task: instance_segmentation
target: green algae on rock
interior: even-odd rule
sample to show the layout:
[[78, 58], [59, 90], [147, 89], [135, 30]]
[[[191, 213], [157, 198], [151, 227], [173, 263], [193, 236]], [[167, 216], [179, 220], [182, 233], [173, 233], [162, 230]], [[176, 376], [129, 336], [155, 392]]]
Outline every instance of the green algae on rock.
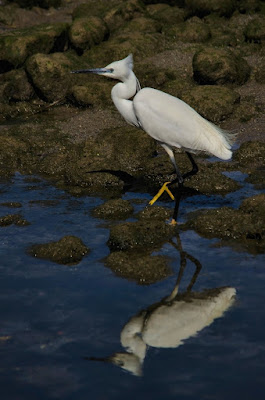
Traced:
[[94, 208], [92, 212], [92, 216], [103, 219], [107, 219], [122, 220], [128, 218], [133, 212], [133, 208], [129, 201], [128, 200], [116, 199], [112, 199]]
[[222, 207], [218, 209], [206, 210], [191, 214], [189, 220], [181, 227], [184, 229], [193, 229], [200, 234], [208, 238], [219, 238], [225, 241], [225, 244], [229, 244], [238, 243], [252, 253], [265, 253], [265, 194], [263, 193], [243, 200], [238, 210], [227, 207]]
[[147, 285], [155, 283], [160, 281], [166, 278], [172, 274], [172, 272], [168, 265], [168, 259], [164, 256], [159, 255], [155, 256], [144, 254], [134, 253], [123, 251], [116, 251], [111, 253], [106, 257], [104, 261], [106, 266], [110, 268], [117, 276], [130, 280], [134, 281], [140, 285]]
[[24, 69], [18, 69], [16, 70], [12, 70], [8, 72], [4, 73], [0, 75], [0, 101], [4, 103], [23, 101], [27, 101], [33, 98], [35, 93], [33, 87], [29, 82], [26, 73]]
[[11, 214], [4, 216], [0, 217], [0, 226], [3, 227], [5, 227], [14, 224], [18, 226], [25, 226], [29, 225], [29, 222], [23, 218], [18, 214]]
[[221, 86], [207, 85], [197, 86], [193, 88], [188, 92], [182, 94], [182, 99], [186, 102], [205, 118], [212, 122], [217, 123], [225, 119], [230, 116], [233, 112], [240, 99], [240, 95], [235, 91], [229, 88]]
[[76, 49], [81, 50], [86, 50], [90, 48], [94, 45], [98, 44], [106, 38], [108, 34], [108, 29], [106, 25], [103, 20], [99, 18], [94, 16], [90, 16], [86, 17], [83, 16], [82, 18], [76, 18], [70, 28], [69, 33], [69, 37], [71, 42]]
[[235, 11], [237, 3], [236, 0], [221, 0], [223, 1], [217, 0], [185, 0], [185, 4], [188, 9], [192, 15], [197, 15], [198, 17], [202, 17], [209, 14], [214, 13], [215, 13], [220, 16], [223, 16], [227, 17], [231, 16], [234, 11]]
[[43, 54], [35, 54], [28, 59], [26, 66], [26, 70], [40, 98], [44, 99], [45, 101], [52, 102], [64, 99], [68, 92], [70, 84], [70, 76], [69, 72], [70, 68], [70, 61], [61, 53], [54, 53], [49, 55]]
[[243, 84], [248, 78], [250, 74], [250, 68], [246, 61], [241, 56], [234, 54], [231, 50], [220, 48], [215, 48], [211, 47], [202, 49], [195, 53], [193, 60], [193, 71], [194, 79], [201, 84], [221, 84], [230, 83]]
[[251, 19], [250, 21], [246, 27], [244, 32], [246, 40], [250, 42], [261, 43], [265, 41], [265, 17], [262, 15], [260, 15], [255, 18]]
[[18, 67], [22, 66], [31, 55], [38, 53], [43, 53], [47, 54], [51, 52], [62, 51], [66, 45], [68, 24], [64, 23], [56, 23], [58, 24], [45, 25], [41, 25], [34, 27], [10, 31], [4, 35], [0, 35], [0, 72], [2, 73]]
[[61, 264], [71, 265], [76, 264], [80, 262], [84, 256], [88, 254], [90, 250], [86, 247], [80, 238], [73, 236], [65, 236], [57, 241], [41, 244], [36, 244], [32, 246], [28, 249], [29, 254], [35, 257], [45, 259]]
[[237, 162], [238, 162], [241, 167], [247, 167], [253, 169], [264, 166], [265, 162], [265, 144], [264, 142], [256, 141], [248, 141], [241, 144], [240, 148], [235, 151], [233, 156], [233, 160]]
[[210, 27], [197, 17], [193, 17], [185, 22], [181, 23], [171, 26], [167, 29], [165, 29], [165, 33], [173, 39], [187, 43], [188, 42], [206, 42], [211, 36]]
[[109, 240], [108, 241], [108, 245], [111, 251], [124, 251], [134, 249], [149, 249], [161, 245], [167, 241], [174, 236], [175, 227], [167, 224], [163, 221], [156, 220], [154, 221], [147, 220], [147, 221], [130, 222], [124, 223], [111, 227]]
[[150, 207], [146, 207], [136, 215], [139, 220], [152, 220], [150, 221], [156, 220], [160, 220], [164, 221], [169, 220], [172, 216], [172, 210], [168, 208], [163, 207], [154, 205], [155, 206]]

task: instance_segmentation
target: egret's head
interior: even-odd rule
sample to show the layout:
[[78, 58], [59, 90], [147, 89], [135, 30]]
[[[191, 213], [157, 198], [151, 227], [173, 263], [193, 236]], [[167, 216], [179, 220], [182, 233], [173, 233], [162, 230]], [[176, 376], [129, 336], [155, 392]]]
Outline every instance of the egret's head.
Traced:
[[133, 58], [132, 53], [125, 58], [121, 60], [110, 63], [110, 64], [103, 68], [88, 69], [82, 70], [72, 71], [72, 73], [92, 73], [105, 76], [109, 78], [116, 79], [122, 81], [126, 80], [133, 69]]

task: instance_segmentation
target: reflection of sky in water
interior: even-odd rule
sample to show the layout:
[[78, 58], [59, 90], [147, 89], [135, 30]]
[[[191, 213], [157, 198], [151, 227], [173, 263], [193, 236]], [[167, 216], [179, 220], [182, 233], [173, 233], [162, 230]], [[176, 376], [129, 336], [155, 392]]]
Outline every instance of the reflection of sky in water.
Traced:
[[[237, 295], [235, 305], [221, 318], [216, 320], [197, 335], [188, 339], [183, 346], [173, 349], [148, 347], [143, 367], [143, 378], [136, 377], [109, 363], [86, 361], [84, 357], [105, 357], [124, 350], [120, 343], [120, 334], [125, 324], [140, 311], [159, 301], [170, 293], [176, 280], [175, 276], [150, 286], [138, 286], [134, 283], [115, 276], [99, 261], [109, 253], [106, 244], [108, 233], [104, 223], [91, 217], [90, 210], [102, 201], [92, 197], [74, 198], [44, 182], [29, 182], [18, 173], [11, 184], [1, 183], [1, 202], [20, 201], [23, 207], [15, 209], [0, 206], [0, 215], [19, 213], [32, 224], [25, 227], [12, 226], [0, 229], [1, 279], [0, 303], [1, 311], [0, 336], [12, 336], [9, 340], [0, 342], [1, 391], [5, 400], [28, 399], [104, 399], [145, 399], [149, 397], [153, 399], [235, 399], [263, 398], [265, 386], [264, 378], [265, 356], [265, 313], [264, 309], [265, 255], [254, 256], [244, 252], [236, 252], [227, 247], [216, 247], [217, 240], [206, 240], [190, 230], [180, 234], [183, 250], [199, 260], [203, 267], [194, 286], [194, 291], [225, 286], [236, 287]], [[24, 250], [33, 243], [55, 240], [67, 234], [77, 235], [93, 251], [76, 266], [69, 267], [30, 257]], [[237, 206], [243, 198], [254, 194], [252, 186], [244, 184], [244, 189], [226, 196], [194, 196], [182, 200], [179, 219], [184, 219], [187, 212], [204, 207], [217, 207], [221, 205]], [[171, 256], [174, 275], [178, 273], [180, 259], [178, 251], [169, 244], [165, 244], [160, 253]], [[180, 286], [182, 292], [188, 284], [194, 271], [194, 265], [187, 261], [187, 267]], [[145, 194], [126, 193], [124, 199], [143, 198], [143, 204], [134, 204], [136, 210], [143, 208], [150, 196]], [[59, 201], [49, 205], [31, 201], [48, 199]]]

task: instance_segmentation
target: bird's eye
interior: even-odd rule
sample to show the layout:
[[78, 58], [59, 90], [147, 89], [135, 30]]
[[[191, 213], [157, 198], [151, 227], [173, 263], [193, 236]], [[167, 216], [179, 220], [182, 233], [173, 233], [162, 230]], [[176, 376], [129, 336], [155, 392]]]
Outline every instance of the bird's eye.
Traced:
[[110, 68], [109, 71], [110, 72], [112, 73], [114, 70], [113, 68]]

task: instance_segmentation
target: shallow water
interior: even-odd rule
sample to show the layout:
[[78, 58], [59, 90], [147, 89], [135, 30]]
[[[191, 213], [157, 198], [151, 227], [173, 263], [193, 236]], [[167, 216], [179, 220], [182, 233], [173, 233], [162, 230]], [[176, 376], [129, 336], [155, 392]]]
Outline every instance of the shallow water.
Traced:
[[[192, 231], [180, 232], [180, 239], [183, 250], [200, 262], [202, 267], [193, 288], [196, 292], [230, 285], [237, 290], [235, 302], [224, 315], [177, 347], [165, 348], [148, 346], [142, 364], [142, 376], [136, 376], [109, 362], [90, 361], [89, 357], [106, 358], [117, 352], [126, 352], [120, 342], [120, 335], [124, 326], [131, 318], [169, 294], [174, 287], [180, 264], [180, 252], [169, 243], [165, 244], [159, 253], [170, 256], [173, 276], [150, 286], [141, 286], [116, 276], [101, 261], [109, 252], [106, 242], [109, 234], [108, 223], [91, 217], [90, 211], [103, 200], [91, 197], [75, 198], [55, 188], [45, 181], [16, 174], [11, 181], [0, 183], [0, 202], [20, 202], [23, 207], [15, 209], [0, 205], [0, 216], [19, 212], [31, 225], [21, 227], [14, 225], [0, 228], [1, 279], [0, 304], [1, 309], [0, 344], [1, 397], [6, 400], [35, 399], [43, 400], [54, 399], [143, 399], [149, 398], [154, 399], [263, 399], [265, 387], [264, 373], [265, 367], [265, 255], [253, 255], [226, 247], [217, 247], [218, 240], [210, 240], [202, 238]], [[65, 266], [31, 257], [26, 250], [31, 244], [56, 240], [67, 234], [79, 236], [87, 246], [91, 248], [91, 253], [75, 266]], [[226, 196], [195, 196], [186, 198], [181, 203], [179, 221], [184, 221], [187, 213], [198, 208], [225, 205], [237, 207], [243, 198], [255, 194], [253, 187], [244, 183], [242, 189]], [[140, 199], [144, 202], [133, 202], [136, 212], [144, 207], [150, 198], [149, 194], [127, 193], [123, 199]], [[194, 264], [189, 259], [180, 286], [181, 291], [185, 290], [194, 272]], [[241, 182], [244, 175], [235, 173], [233, 177]], [[162, 203], [172, 207], [172, 203]]]

